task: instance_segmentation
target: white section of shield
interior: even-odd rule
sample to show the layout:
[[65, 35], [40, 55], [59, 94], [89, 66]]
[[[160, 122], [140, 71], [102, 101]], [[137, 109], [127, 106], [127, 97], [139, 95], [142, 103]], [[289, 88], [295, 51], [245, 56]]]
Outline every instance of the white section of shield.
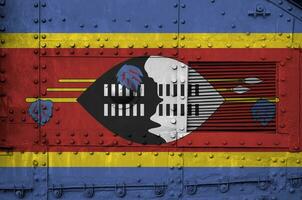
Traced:
[[[164, 86], [167, 84], [177, 84], [177, 96], [167, 96], [165, 93], [161, 98], [164, 100], [160, 104], [168, 104], [172, 105], [176, 103], [178, 107], [177, 108], [177, 116], [169, 115], [171, 116], [159, 116], [159, 106], [157, 106], [155, 114], [150, 117], [151, 120], [161, 125], [148, 131], [152, 133], [161, 137], [167, 142], [176, 141], [174, 140], [179, 139], [189, 134], [191, 132], [187, 132], [187, 108], [188, 86], [188, 69], [189, 67], [185, 64], [174, 59], [157, 56], [150, 56], [146, 62], [144, 67], [149, 77], [153, 79], [157, 84], [163, 84]], [[212, 92], [216, 96], [215, 103], [215, 109], [219, 108], [219, 106], [223, 103], [223, 99], [219, 93], [214, 89], [212, 85], [208, 82], [200, 75], [200, 79], [203, 87], [208, 91]], [[213, 111], [211, 112], [207, 112], [203, 115], [202, 119], [196, 121], [197, 127], [201, 126], [215, 111], [213, 108], [213, 105], [210, 105]], [[182, 117], [180, 113], [181, 112], [180, 105], [185, 104], [185, 113]], [[184, 96], [181, 96], [181, 84], [185, 84], [185, 92]], [[207, 106], [201, 104], [201, 109], [206, 109]], [[203, 93], [199, 96], [203, 97]], [[173, 94], [172, 90], [170, 93]], [[171, 108], [174, 106], [170, 106]]]

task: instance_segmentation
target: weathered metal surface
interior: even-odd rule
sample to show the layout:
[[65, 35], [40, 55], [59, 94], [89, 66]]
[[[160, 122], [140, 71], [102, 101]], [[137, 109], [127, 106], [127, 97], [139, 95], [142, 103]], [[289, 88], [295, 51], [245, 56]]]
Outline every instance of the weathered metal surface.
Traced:
[[[299, 1], [271, 0], [250, 1], [246, 0], [209, 0], [205, 1], [189, 0], [148, 1], [143, 3], [137, 0], [112, 0], [83, 2], [78, 0], [0, 0], [0, 199], [230, 199], [301, 199], [302, 190], [301, 119], [301, 77], [302, 13]], [[87, 106], [79, 99], [90, 91], [95, 91], [101, 100]], [[150, 123], [157, 122], [158, 128], [144, 125], [148, 120], [135, 121], [137, 117], [146, 117], [151, 109], [157, 110], [150, 114]], [[159, 145], [148, 139], [147, 134], [153, 134], [163, 139]], [[114, 111], [110, 109], [96, 109], [104, 104], [117, 106]], [[110, 117], [112, 124], [104, 123], [104, 117]], [[124, 104], [144, 106], [127, 108]], [[189, 107], [192, 102], [196, 104], [193, 112]], [[128, 111], [132, 121], [127, 123]], [[229, 109], [225, 102], [233, 102]], [[182, 93], [182, 86], [189, 89]], [[127, 88], [132, 95], [127, 96]], [[159, 104], [157, 98], [163, 100]]]

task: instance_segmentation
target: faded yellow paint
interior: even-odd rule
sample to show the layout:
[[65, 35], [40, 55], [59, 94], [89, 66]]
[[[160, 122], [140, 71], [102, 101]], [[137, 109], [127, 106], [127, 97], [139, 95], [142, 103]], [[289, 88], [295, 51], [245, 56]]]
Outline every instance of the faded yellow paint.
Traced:
[[25, 152], [23, 153], [19, 152], [3, 153], [2, 151], [0, 158], [0, 167], [42, 167], [46, 166], [53, 167], [173, 167], [253, 167], [302, 167], [302, 152], [297, 153], [283, 152], [47, 152], [43, 153]]
[[37, 101], [38, 99], [43, 100], [49, 100], [55, 103], [75, 103], [77, 102], [77, 98], [72, 97], [70, 98], [51, 97], [41, 98], [36, 98], [28, 97], [30, 98], [26, 98], [25, 101], [25, 102], [30, 103]]
[[47, 91], [50, 92], [82, 92], [86, 90], [86, 88], [47, 88]]
[[63, 83], [92, 83], [96, 81], [96, 79], [59, 79], [58, 82]]
[[0, 44], [0, 48], [37, 48], [40, 40], [40, 47], [43, 48], [300, 48], [302, 45], [302, 33], [179, 33], [181, 34], [175, 33], [42, 33], [38, 35], [37, 33], [4, 33], [0, 35], [0, 39], [5, 42]]

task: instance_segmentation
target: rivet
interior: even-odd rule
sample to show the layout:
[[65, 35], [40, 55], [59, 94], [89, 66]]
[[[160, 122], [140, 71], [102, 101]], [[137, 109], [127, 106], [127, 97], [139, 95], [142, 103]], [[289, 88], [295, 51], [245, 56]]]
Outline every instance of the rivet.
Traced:
[[262, 145], [262, 143], [263, 142], [259, 141], [258, 140], [257, 145]]
[[173, 118], [173, 120], [172, 118], [170, 122], [173, 124], [177, 123], [176, 122], [176, 119]]
[[170, 156], [174, 156], [174, 153], [172, 152], [170, 152]]
[[138, 152], [138, 156], [141, 156], [142, 154], [142, 152]]
[[38, 35], [36, 33], [34, 36], [34, 39], [38, 39]]
[[33, 160], [33, 166], [38, 166], [39, 163], [37, 162], [39, 161]]
[[154, 156], [158, 156], [158, 152], [156, 152], [155, 151]]
[[213, 46], [212, 43], [208, 43], [208, 47], [211, 48]]
[[240, 145], [244, 145], [246, 143], [244, 141], [240, 141]]
[[209, 145], [211, 143], [209, 141], [205, 141], [204, 143], [205, 145]]
[[185, 36], [183, 35], [179, 38], [182, 40], [186, 39], [185, 38]]
[[245, 157], [243, 156], [242, 155], [241, 160], [245, 160]]
[[296, 161], [297, 164], [300, 164], [301, 162], [298, 158]]
[[275, 164], [277, 162], [277, 158], [273, 158], [272, 160]]
[[210, 159], [214, 158], [214, 156], [215, 155], [211, 154], [209, 156]]
[[256, 158], [257, 161], [261, 161], [261, 158], [259, 157]]
[[223, 145], [227, 145], [227, 142], [225, 141], [223, 141]]
[[109, 155], [110, 153], [109, 152], [105, 152], [105, 155]]

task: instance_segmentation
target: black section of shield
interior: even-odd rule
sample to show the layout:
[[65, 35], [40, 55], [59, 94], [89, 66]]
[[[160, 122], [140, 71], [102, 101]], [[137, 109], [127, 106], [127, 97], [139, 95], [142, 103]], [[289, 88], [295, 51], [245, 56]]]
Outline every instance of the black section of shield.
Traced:
[[[157, 86], [153, 79], [149, 77], [144, 68], [144, 65], [148, 57], [140, 57], [131, 59], [119, 64], [97, 79], [77, 100], [94, 118], [114, 133], [119, 135], [124, 138], [141, 144], [160, 144], [165, 143], [165, 140], [159, 136], [152, 134], [147, 130], [161, 126], [157, 123], [153, 122], [150, 118], [156, 111], [157, 105], [162, 101], [157, 94]], [[145, 88], [144, 96], [140, 97], [109, 97], [112, 95], [104, 96], [104, 84], [117, 84], [117, 80], [116, 75], [118, 71], [124, 64], [133, 65], [139, 68], [143, 74], [142, 82]], [[113, 104], [117, 103], [130, 103], [131, 107], [134, 104], [144, 104], [145, 111], [143, 116], [116, 116], [108, 116], [104, 116], [104, 104]]]

